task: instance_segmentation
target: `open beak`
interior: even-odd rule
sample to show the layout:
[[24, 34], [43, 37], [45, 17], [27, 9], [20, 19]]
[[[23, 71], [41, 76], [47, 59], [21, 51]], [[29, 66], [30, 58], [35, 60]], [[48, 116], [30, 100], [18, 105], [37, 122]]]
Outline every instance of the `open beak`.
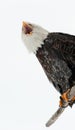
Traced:
[[31, 34], [32, 32], [32, 26], [27, 23], [23, 21], [22, 26], [22, 31], [26, 34]]

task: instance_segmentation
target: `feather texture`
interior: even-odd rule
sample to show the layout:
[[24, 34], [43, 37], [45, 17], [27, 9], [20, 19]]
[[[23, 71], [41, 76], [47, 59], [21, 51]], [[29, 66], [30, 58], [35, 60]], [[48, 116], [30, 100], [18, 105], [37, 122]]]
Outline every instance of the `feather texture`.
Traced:
[[42, 47], [38, 49], [36, 56], [37, 56], [44, 69], [45, 72], [49, 80], [52, 81], [55, 87], [61, 94], [65, 92], [68, 89], [75, 85], [75, 36], [70, 35], [61, 33], [49, 33], [46, 39], [44, 39], [44, 45], [42, 45]]

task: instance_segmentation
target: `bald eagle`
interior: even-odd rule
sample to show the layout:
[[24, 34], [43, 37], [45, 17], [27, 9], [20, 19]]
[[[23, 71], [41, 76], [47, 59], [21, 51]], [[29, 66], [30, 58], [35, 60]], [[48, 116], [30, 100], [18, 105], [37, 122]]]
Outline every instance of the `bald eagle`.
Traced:
[[51, 121], [50, 119], [46, 126], [48, 126], [52, 124], [56, 119], [59, 115], [59, 113], [62, 113], [65, 107], [69, 106], [73, 107], [72, 106], [75, 102], [75, 36], [63, 33], [53, 32], [51, 33], [39, 26], [31, 23], [23, 22], [22, 29], [22, 38], [24, 43], [30, 52], [33, 52], [36, 56], [41, 64], [50, 82], [52, 82], [54, 87], [60, 94], [60, 99], [59, 110], [53, 116]]

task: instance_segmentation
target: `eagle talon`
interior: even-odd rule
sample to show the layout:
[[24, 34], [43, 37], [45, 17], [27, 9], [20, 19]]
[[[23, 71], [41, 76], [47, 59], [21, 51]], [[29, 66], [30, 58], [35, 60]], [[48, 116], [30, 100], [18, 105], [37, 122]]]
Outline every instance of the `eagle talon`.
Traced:
[[[68, 105], [72, 107], [72, 106], [75, 102], [75, 96], [74, 96], [71, 98], [69, 98], [70, 90], [69, 88], [67, 91], [60, 96], [60, 99], [59, 106], [62, 107], [67, 107]], [[67, 105], [65, 106], [65, 103], [67, 103]]]
[[67, 103], [68, 105], [69, 100], [68, 95], [70, 91], [70, 89], [67, 90], [67, 91], [60, 96], [60, 100], [59, 105], [61, 107], [68, 107], [63, 104]]
[[59, 103], [59, 107], [66, 108], [68, 106], [68, 102], [64, 100], [60, 97], [61, 99]]

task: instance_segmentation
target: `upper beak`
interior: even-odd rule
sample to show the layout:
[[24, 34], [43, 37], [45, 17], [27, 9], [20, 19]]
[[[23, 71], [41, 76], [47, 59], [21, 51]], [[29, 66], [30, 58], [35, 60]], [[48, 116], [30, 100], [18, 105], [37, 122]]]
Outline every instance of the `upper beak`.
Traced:
[[22, 23], [22, 27], [23, 26], [25, 27], [29, 25], [27, 23], [23, 21]]
[[32, 30], [32, 27], [27, 23], [23, 21], [22, 26], [22, 31], [26, 34], [31, 34]]

